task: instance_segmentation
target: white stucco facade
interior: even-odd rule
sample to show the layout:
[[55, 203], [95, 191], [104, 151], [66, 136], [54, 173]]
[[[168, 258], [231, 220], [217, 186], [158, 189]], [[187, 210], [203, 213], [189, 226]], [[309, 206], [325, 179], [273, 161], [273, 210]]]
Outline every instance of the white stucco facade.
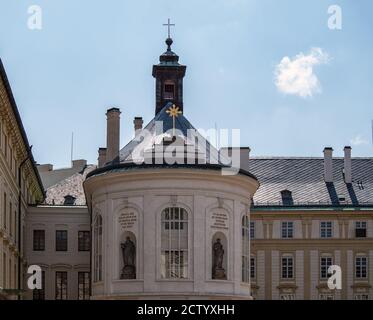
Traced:
[[[242, 283], [242, 263], [241, 240], [242, 216], [249, 213], [249, 200], [259, 185], [253, 177], [242, 174], [234, 176], [222, 176], [220, 171], [207, 169], [167, 168], [134, 169], [129, 171], [109, 172], [88, 177], [84, 184], [89, 207], [92, 215], [92, 231], [97, 217], [101, 214], [103, 227], [102, 238], [102, 281], [95, 281], [93, 276], [92, 291], [92, 299], [121, 299], [142, 298], [173, 299], [204, 298], [245, 299], [250, 298], [250, 285]], [[161, 275], [161, 214], [164, 209], [174, 207], [183, 208], [188, 214], [188, 247], [187, 276], [182, 279], [164, 279]], [[128, 234], [134, 235], [136, 246], [136, 279], [120, 280], [121, 270], [123, 265], [120, 244]], [[212, 279], [212, 246], [217, 237], [221, 238], [224, 249], [223, 267], [226, 273], [226, 280]], [[94, 243], [92, 249], [92, 260], [95, 260]]]

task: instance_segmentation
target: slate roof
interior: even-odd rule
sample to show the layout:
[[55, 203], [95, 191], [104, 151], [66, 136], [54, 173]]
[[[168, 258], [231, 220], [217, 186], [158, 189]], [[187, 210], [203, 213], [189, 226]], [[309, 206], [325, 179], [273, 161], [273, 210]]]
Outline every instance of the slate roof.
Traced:
[[78, 206], [82, 206], [86, 205], [86, 201], [83, 187], [83, 183], [88, 173], [96, 169], [96, 165], [88, 165], [80, 172], [76, 173], [69, 177], [48, 188], [46, 191], [46, 198], [44, 204], [49, 205], [64, 205], [66, 196], [71, 196], [75, 198], [75, 202], [74, 205]]
[[[173, 133], [173, 118], [168, 115], [167, 110], [174, 104], [169, 101], [163, 108], [149, 123], [143, 130], [143, 132], [148, 132], [148, 134], [136, 137], [128, 143], [125, 147], [120, 150], [119, 157], [119, 163], [130, 163], [134, 162], [139, 163], [144, 162], [144, 153], [154, 150], [155, 146], [156, 145], [161, 143], [163, 139], [167, 138], [171, 140]], [[175, 133], [178, 139], [186, 143], [190, 143], [195, 145], [201, 153], [205, 154], [206, 163], [219, 164], [225, 164], [229, 163], [229, 160], [222, 157], [216, 149], [216, 148], [209, 143], [193, 126], [182, 113], [179, 116], [175, 118]], [[198, 142], [192, 141], [188, 135], [188, 130], [194, 130], [197, 138]], [[118, 159], [115, 159], [111, 164], [118, 163]], [[163, 125], [160, 126], [161, 122]]]
[[249, 160], [248, 168], [250, 173], [254, 174], [258, 179], [260, 183], [260, 187], [254, 196], [254, 205], [259, 206], [268, 206], [285, 205], [288, 200], [283, 198], [281, 191], [286, 190], [291, 192], [293, 205], [326, 205], [330, 206], [347, 205], [365, 205], [369, 204], [373, 205], [373, 158], [352, 158], [352, 172], [353, 184], [345, 184], [343, 172], [344, 162], [343, 158], [333, 158], [333, 183], [325, 183], [324, 178], [324, 162], [323, 158], [292, 158], [278, 157], [266, 158], [254, 157]]

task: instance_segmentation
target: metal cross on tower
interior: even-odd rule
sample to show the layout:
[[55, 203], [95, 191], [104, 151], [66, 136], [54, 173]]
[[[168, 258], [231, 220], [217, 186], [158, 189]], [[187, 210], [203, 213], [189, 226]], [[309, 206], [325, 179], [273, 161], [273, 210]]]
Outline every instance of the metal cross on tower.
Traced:
[[170, 33], [171, 29], [169, 29], [173, 26], [175, 26], [175, 24], [171, 24], [170, 22], [170, 18], [168, 18], [168, 22], [167, 24], [163, 24], [163, 26], [167, 26], [168, 28], [168, 38], [172, 38], [171, 37]]

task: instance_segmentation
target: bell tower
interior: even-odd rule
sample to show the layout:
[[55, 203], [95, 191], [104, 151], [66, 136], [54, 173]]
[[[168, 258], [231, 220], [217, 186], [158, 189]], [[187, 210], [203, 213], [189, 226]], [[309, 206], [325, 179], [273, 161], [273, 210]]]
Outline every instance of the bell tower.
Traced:
[[173, 42], [170, 35], [170, 27], [175, 25], [170, 23], [170, 19], [168, 19], [168, 24], [164, 24], [168, 27], [168, 38], [166, 39], [167, 51], [160, 56], [160, 63], [153, 66], [153, 70], [152, 74], [156, 81], [156, 102], [155, 115], [169, 102], [174, 103], [183, 112], [183, 80], [186, 70], [186, 66], [179, 64], [179, 56], [170, 49]]

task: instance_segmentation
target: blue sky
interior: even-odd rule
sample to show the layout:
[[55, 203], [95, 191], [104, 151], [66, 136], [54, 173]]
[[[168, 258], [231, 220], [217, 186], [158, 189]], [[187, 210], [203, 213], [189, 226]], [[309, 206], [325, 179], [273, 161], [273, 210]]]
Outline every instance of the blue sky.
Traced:
[[[301, 0], [187, 0], [139, 0], [135, 1], [115, 0], [100, 1], [86, 0], [2, 0], [0, 4], [0, 54], [6, 69], [36, 160], [40, 163], [53, 163], [58, 167], [69, 166], [71, 133], [74, 132], [74, 158], [84, 158], [92, 163], [96, 163], [98, 147], [106, 145], [106, 109], [113, 106], [121, 107], [122, 113], [121, 146], [133, 136], [133, 117], [142, 115], [146, 124], [154, 115], [154, 80], [151, 75], [152, 65], [158, 62], [159, 56], [165, 49], [166, 29], [162, 26], [169, 16], [176, 25], [172, 32], [174, 41], [173, 50], [180, 55], [180, 62], [188, 66], [184, 84], [184, 114], [198, 128], [241, 128], [241, 145], [251, 147], [254, 156], [321, 156], [324, 146], [333, 146], [336, 155], [342, 155], [343, 146], [352, 144], [354, 156], [372, 156], [373, 84], [373, 2], [369, 0]], [[291, 67], [297, 68], [297, 62], [312, 58], [312, 48], [319, 48], [326, 60], [312, 65], [312, 79], [318, 82], [311, 95], [304, 96], [294, 93], [276, 85], [275, 72], [287, 56], [289, 61], [281, 71], [286, 80]], [[328, 25], [328, 6], [336, 4], [342, 8], [342, 30], [329, 30]], [[27, 26], [29, 15], [27, 11], [30, 5], [39, 5], [42, 10], [42, 30], [30, 30]]]

